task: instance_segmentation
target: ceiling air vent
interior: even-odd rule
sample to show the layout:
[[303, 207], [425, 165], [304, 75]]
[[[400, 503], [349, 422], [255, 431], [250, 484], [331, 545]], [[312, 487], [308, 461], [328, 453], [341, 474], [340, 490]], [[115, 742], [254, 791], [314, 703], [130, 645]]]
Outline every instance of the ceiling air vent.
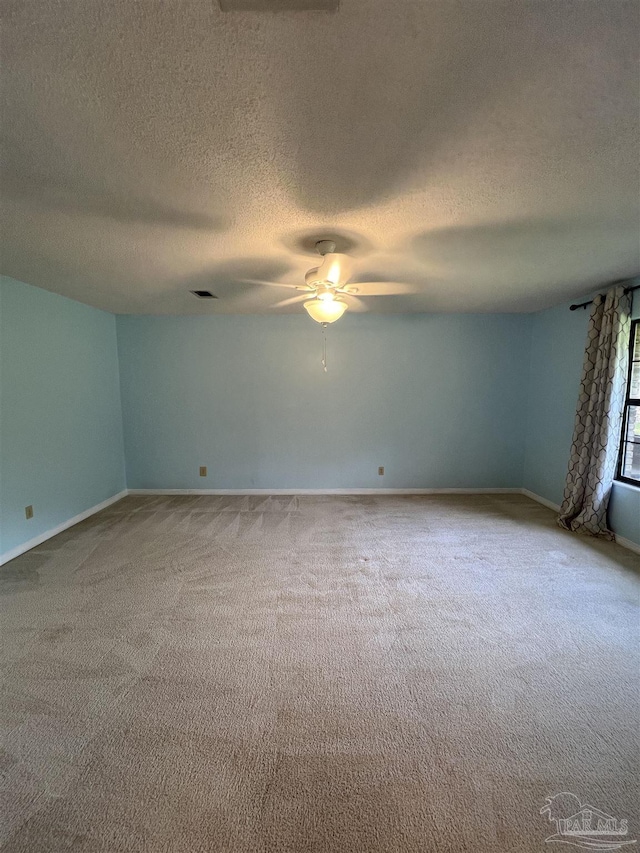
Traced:
[[338, 11], [339, 0], [219, 0], [220, 9], [224, 12], [230, 12], [235, 11], [242, 12], [246, 11], [261, 12], [304, 11]]
[[193, 295], [200, 299], [217, 299], [217, 297], [209, 291], [205, 290], [194, 290], [190, 291]]

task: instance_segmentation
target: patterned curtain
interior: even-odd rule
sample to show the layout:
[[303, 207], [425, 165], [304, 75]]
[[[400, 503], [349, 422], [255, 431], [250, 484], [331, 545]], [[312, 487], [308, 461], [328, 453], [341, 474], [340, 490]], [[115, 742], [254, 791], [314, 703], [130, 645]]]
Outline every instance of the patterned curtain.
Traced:
[[619, 286], [595, 297], [592, 305], [570, 457], [563, 499], [558, 523], [566, 529], [612, 538], [606, 523], [606, 513], [616, 468], [627, 373], [632, 295]]

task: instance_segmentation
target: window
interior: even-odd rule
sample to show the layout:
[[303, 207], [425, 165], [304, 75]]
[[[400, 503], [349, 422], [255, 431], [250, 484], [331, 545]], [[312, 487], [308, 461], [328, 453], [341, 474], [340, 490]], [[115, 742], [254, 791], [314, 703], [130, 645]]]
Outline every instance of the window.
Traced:
[[629, 372], [623, 416], [623, 424], [618, 472], [618, 479], [640, 486], [640, 320], [635, 320], [631, 327]]

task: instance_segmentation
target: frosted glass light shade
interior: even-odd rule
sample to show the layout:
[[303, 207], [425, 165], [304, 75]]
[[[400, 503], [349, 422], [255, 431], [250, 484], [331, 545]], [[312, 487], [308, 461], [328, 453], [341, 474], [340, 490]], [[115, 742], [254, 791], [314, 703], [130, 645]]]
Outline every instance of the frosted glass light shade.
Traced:
[[314, 320], [319, 323], [332, 323], [340, 318], [348, 307], [346, 303], [338, 300], [329, 300], [311, 299], [303, 303], [305, 309]]

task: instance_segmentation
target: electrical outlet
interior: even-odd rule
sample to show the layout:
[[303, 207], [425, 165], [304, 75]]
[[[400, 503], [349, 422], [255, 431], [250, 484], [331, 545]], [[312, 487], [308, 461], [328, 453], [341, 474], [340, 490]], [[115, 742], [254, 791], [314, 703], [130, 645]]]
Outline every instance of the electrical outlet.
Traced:
[[206, 477], [207, 475], [207, 467], [205, 466], [200, 466], [199, 471], [199, 475], [202, 477]]
[[25, 508], [25, 515], [26, 519], [32, 519], [33, 517], [33, 507], [34, 506], [30, 505], [26, 507]]
[[378, 469], [378, 474], [381, 476], [385, 475], [384, 474], [384, 466], [380, 466]]

